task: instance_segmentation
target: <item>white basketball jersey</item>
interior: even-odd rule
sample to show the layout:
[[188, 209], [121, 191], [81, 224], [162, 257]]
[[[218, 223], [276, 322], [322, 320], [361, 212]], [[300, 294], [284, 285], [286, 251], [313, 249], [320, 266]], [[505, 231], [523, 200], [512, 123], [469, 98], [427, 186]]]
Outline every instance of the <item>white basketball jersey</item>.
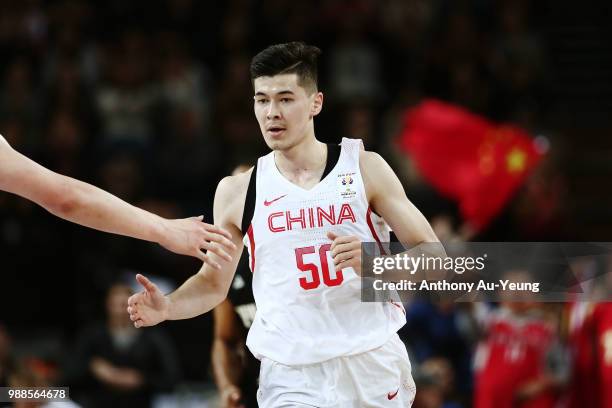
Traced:
[[369, 208], [359, 165], [359, 153], [363, 148], [360, 140], [343, 138], [338, 162], [328, 175], [311, 189], [305, 190], [288, 180], [277, 170], [273, 152], [258, 159], [256, 177], [256, 202], [252, 220], [244, 241], [249, 251], [251, 269], [253, 273], [253, 290], [257, 311], [247, 338], [247, 345], [256, 358], [265, 357], [286, 365], [296, 365], [318, 363], [332, 358], [365, 352], [383, 345], [405, 322], [405, 313], [400, 304], [386, 302], [361, 302], [361, 280], [352, 267], [335, 271], [329, 249], [331, 242], [326, 235], [329, 230], [339, 235], [354, 235], [364, 242], [389, 241], [388, 227]]

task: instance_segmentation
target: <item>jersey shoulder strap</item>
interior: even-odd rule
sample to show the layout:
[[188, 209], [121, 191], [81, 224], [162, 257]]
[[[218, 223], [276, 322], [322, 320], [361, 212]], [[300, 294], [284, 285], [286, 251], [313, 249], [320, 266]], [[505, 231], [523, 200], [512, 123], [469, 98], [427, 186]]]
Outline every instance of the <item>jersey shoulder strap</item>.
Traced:
[[251, 223], [254, 214], [256, 201], [256, 188], [257, 166], [257, 162], [256, 162], [252, 171], [249, 182], [246, 195], [242, 219], [241, 226], [241, 231], [243, 235], [245, 235]]
[[338, 144], [327, 144], [327, 159], [326, 166], [322, 175], [321, 180], [323, 180], [332, 170], [338, 162], [340, 156], [341, 150], [341, 146]]

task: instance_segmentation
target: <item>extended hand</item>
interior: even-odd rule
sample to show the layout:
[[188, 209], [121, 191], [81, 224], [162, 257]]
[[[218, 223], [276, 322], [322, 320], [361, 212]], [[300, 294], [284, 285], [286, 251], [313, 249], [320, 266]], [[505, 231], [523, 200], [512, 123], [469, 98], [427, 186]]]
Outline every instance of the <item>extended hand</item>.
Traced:
[[167, 318], [170, 301], [167, 297], [162, 294], [158, 287], [143, 275], [137, 274], [136, 279], [144, 289], [142, 292], [132, 295], [128, 300], [128, 304], [127, 311], [136, 328], [156, 325]]
[[232, 235], [223, 229], [213, 225], [203, 222], [203, 216], [182, 219], [164, 220], [164, 233], [160, 245], [171, 251], [179, 254], [192, 256], [197, 258], [215, 268], [220, 269], [220, 264], [211, 260], [209, 255], [205, 254], [203, 250], [209, 251], [231, 262], [231, 258], [227, 251], [233, 251], [237, 248], [234, 243], [230, 241]]
[[356, 236], [339, 236], [332, 232], [328, 232], [327, 237], [333, 241], [330, 249], [335, 268], [338, 270], [349, 267], [352, 267], [358, 275], [361, 275], [361, 241]]

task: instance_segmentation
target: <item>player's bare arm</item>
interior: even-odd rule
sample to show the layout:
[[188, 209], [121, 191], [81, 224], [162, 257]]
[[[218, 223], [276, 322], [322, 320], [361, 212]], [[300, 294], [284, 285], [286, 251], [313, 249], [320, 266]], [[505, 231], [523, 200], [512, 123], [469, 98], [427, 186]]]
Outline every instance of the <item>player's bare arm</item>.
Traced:
[[240, 333], [240, 325], [236, 314], [230, 301], [226, 299], [214, 309], [214, 339], [212, 349], [212, 362], [214, 377], [220, 394], [221, 406], [224, 408], [232, 408], [242, 406], [241, 401], [241, 391], [238, 385], [242, 375], [242, 363], [239, 353], [239, 348], [243, 346], [242, 337]]
[[196, 257], [206, 263], [210, 257], [201, 250], [205, 250], [225, 258], [229, 257], [228, 251], [234, 247], [230, 240], [230, 234], [222, 229], [202, 222], [202, 217], [171, 220], [166, 219], [131, 205], [111, 194], [92, 185], [56, 173], [38, 164], [15, 150], [0, 135], [0, 189], [20, 196], [35, 202], [56, 216], [81, 225], [106, 232], [118, 234], [158, 243], [172, 252]]
[[153, 326], [165, 320], [177, 320], [191, 318], [207, 312], [211, 310], [223, 301], [226, 297], [242, 252], [241, 233], [239, 227], [241, 221], [245, 198], [251, 171], [237, 175], [224, 178], [218, 185], [214, 202], [214, 215], [217, 225], [230, 232], [235, 249], [230, 251], [230, 261], [213, 253], [210, 256], [212, 264], [216, 264], [218, 268], [213, 267], [208, 263], [204, 264], [200, 271], [191, 277], [175, 291], [168, 295], [162, 294], [157, 287], [145, 277], [138, 274], [136, 278], [143, 287], [143, 291], [130, 297], [127, 309], [131, 319], [136, 327]]
[[[362, 151], [360, 155], [360, 168], [369, 204], [373, 211], [381, 216], [396, 234], [400, 242], [408, 244], [413, 248], [423, 243], [439, 243], [439, 240], [426, 219], [418, 209], [408, 199], [401, 183], [396, 175], [384, 159], [376, 152]], [[357, 273], [361, 273], [361, 243], [356, 237], [346, 236], [339, 236], [331, 233], [327, 236], [334, 241], [331, 248], [335, 264], [337, 268], [353, 267]], [[429, 256], [446, 256], [442, 245], [429, 245], [425, 248], [420, 249], [427, 251]]]

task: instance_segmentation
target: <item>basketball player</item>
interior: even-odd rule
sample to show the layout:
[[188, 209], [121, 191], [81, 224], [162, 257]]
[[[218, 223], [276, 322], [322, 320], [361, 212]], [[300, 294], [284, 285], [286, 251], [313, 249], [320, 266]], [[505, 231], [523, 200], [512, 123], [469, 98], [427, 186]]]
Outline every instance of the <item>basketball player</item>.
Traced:
[[[33, 161], [11, 148], [7, 141], [0, 134], [0, 189], [33, 201], [54, 215], [75, 223], [102, 231], [123, 235], [158, 243], [167, 249], [179, 254], [193, 256], [216, 268], [220, 268], [219, 264], [211, 259], [212, 252], [222, 259], [231, 259], [228, 252], [235, 250], [235, 245], [230, 241], [231, 235], [221, 228], [202, 222], [202, 217], [195, 217], [184, 219], [168, 220], [128, 204], [111, 194], [89, 184], [53, 172]], [[209, 251], [205, 254], [202, 249]]]
[[[258, 402], [261, 407], [409, 407], [414, 399], [415, 389], [406, 349], [395, 332], [406, 322], [402, 305], [389, 302], [362, 302], [360, 297], [361, 241], [388, 240], [388, 230], [374, 227], [377, 213], [387, 222], [401, 241], [414, 245], [425, 242], [439, 242], [425, 218], [409, 201], [396, 175], [378, 154], [364, 151], [359, 140], [343, 139], [340, 146], [326, 145], [316, 140], [313, 119], [322, 110], [323, 94], [318, 91], [316, 65], [319, 49], [299, 42], [270, 46], [252, 58], [251, 75], [254, 87], [254, 110], [265, 141], [272, 151], [259, 159], [255, 167], [246, 173], [223, 179], [217, 187], [214, 208], [215, 221], [231, 233], [236, 244], [241, 231], [249, 251], [257, 311], [247, 339], [247, 347], [261, 362]], [[190, 318], [209, 311], [225, 299], [241, 252], [235, 249], [230, 262], [219, 259], [221, 272], [205, 266], [174, 292], [165, 296], [144, 275], [135, 276], [145, 290], [132, 296], [128, 303], [128, 312], [136, 327], [152, 326], [162, 321]]]

